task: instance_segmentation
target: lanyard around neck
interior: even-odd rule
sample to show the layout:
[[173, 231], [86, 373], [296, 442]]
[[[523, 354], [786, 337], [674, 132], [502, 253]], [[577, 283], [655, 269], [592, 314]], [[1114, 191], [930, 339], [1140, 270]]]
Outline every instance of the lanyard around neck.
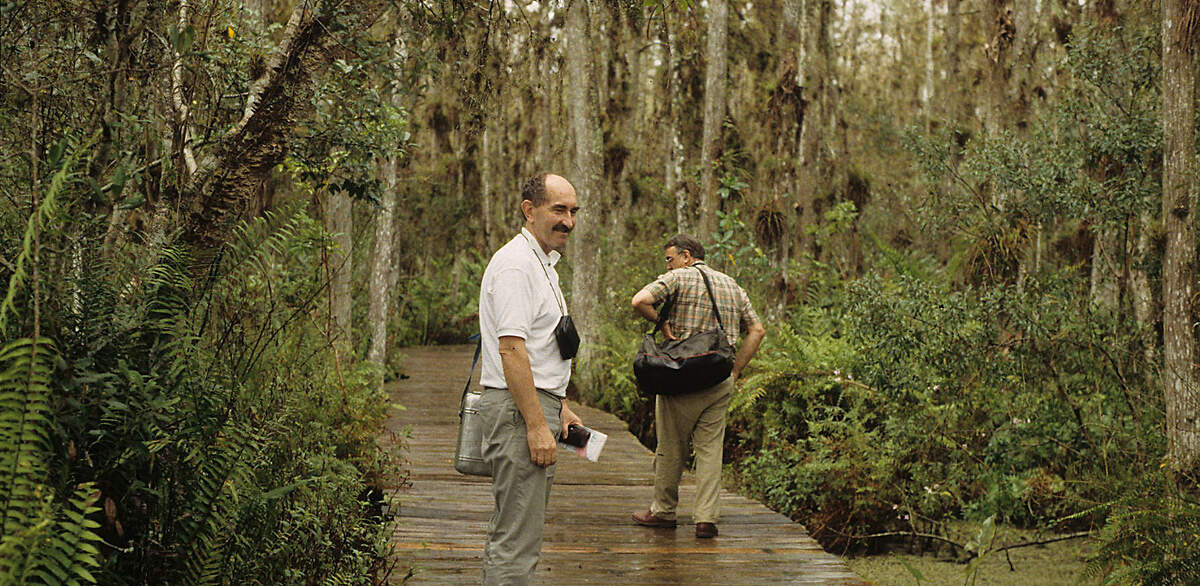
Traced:
[[522, 231], [521, 235], [530, 246], [531, 253], [533, 253], [539, 265], [542, 269], [547, 281], [551, 288], [552, 294], [560, 310], [560, 314], [567, 315], [563, 304], [560, 300], [557, 291], [554, 286], [553, 282], [550, 278], [541, 257], [533, 247], [534, 245]]

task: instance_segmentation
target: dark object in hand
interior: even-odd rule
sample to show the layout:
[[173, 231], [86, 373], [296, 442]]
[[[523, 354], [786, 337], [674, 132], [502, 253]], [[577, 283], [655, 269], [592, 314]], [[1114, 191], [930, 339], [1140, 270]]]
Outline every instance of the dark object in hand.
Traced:
[[568, 425], [568, 434], [560, 440], [567, 445], [577, 447], [585, 447], [590, 437], [590, 431], [585, 427], [575, 424]]

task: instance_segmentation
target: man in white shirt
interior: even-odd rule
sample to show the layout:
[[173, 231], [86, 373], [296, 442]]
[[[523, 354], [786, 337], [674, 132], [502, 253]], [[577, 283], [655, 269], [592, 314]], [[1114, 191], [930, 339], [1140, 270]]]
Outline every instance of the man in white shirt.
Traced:
[[521, 232], [491, 257], [482, 279], [479, 310], [482, 351], [481, 383], [485, 389], [479, 405], [484, 427], [483, 459], [493, 468], [492, 490], [495, 502], [484, 553], [483, 580], [485, 584], [530, 584], [539, 559], [545, 515], [557, 457], [557, 438], [566, 435], [568, 425], [583, 423], [567, 406], [565, 398], [575, 348], [561, 349], [554, 332], [567, 311], [555, 268], [573, 227], [579, 207], [574, 187], [563, 177], [543, 173], [528, 180], [522, 188], [521, 209], [526, 221]]

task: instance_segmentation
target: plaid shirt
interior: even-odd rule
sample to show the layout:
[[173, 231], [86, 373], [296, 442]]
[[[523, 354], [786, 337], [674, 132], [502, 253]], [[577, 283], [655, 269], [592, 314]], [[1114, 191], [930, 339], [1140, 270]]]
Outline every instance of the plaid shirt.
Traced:
[[674, 303], [668, 318], [673, 334], [682, 339], [698, 333], [717, 328], [718, 322], [706, 289], [704, 280], [699, 271], [703, 270], [708, 275], [727, 338], [731, 344], [736, 346], [739, 332], [744, 332], [751, 326], [760, 322], [745, 292], [731, 277], [713, 269], [702, 261], [697, 260], [689, 267], [670, 270], [642, 289], [651, 294], [656, 304], [674, 295]]

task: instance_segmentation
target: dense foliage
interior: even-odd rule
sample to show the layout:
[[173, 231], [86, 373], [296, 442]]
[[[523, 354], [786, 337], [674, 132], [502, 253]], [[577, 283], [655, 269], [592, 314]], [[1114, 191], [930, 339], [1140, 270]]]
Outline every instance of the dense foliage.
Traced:
[[340, 62], [341, 76], [319, 84], [291, 117], [317, 112], [330, 124], [295, 134], [291, 158], [276, 166], [271, 183], [287, 184], [241, 217], [208, 227], [226, 234], [215, 246], [185, 236], [197, 178], [228, 126], [242, 115], [241, 102], [280, 40], [281, 28], [236, 2], [186, 3], [7, 2], [0, 9], [0, 25], [5, 31], [1, 137], [7, 154], [0, 166], [5, 201], [0, 208], [0, 248], [5, 288], [0, 314], [0, 583], [196, 584], [369, 583], [387, 578], [391, 568], [386, 488], [402, 482], [398, 452], [404, 438], [380, 438], [390, 401], [375, 381], [378, 367], [334, 351], [326, 311], [330, 253], [338, 248], [310, 203], [336, 188], [368, 200], [378, 192], [371, 151], [403, 134], [403, 110], [381, 105], [386, 90], [369, 72], [387, 64], [388, 52], [366, 37]]
[[[43, 331], [53, 331], [59, 342], [40, 346], [45, 374], [39, 379], [8, 380], [7, 403], [44, 416], [21, 421], [21, 435], [6, 437], [5, 445], [19, 452], [15, 461], [36, 463], [21, 477], [36, 480], [45, 496], [83, 491], [56, 514], [79, 520], [78, 514], [102, 510], [101, 522], [87, 521], [70, 546], [93, 552], [91, 575], [106, 583], [152, 583], [217, 580], [242, 583], [305, 582], [320, 579], [354, 581], [385, 572], [387, 531], [378, 497], [367, 488], [395, 475], [393, 457], [377, 447], [376, 440], [388, 403], [364, 365], [336, 363], [321, 328], [309, 314], [325, 283], [317, 262], [329, 241], [326, 233], [295, 205], [242, 227], [230, 247], [208, 273], [193, 278], [194, 263], [184, 251], [170, 246], [90, 261], [63, 286], [75, 290], [67, 306], [43, 313]], [[8, 503], [7, 511], [37, 532], [6, 531], [6, 545], [25, 552], [46, 551], [45, 539], [73, 541], [69, 534], [36, 525], [41, 499]], [[28, 339], [8, 353], [10, 374], [31, 359]], [[66, 218], [52, 215], [42, 237], [60, 234]], [[16, 577], [32, 575], [32, 568], [11, 567]], [[106, 547], [85, 546], [89, 539]]]

